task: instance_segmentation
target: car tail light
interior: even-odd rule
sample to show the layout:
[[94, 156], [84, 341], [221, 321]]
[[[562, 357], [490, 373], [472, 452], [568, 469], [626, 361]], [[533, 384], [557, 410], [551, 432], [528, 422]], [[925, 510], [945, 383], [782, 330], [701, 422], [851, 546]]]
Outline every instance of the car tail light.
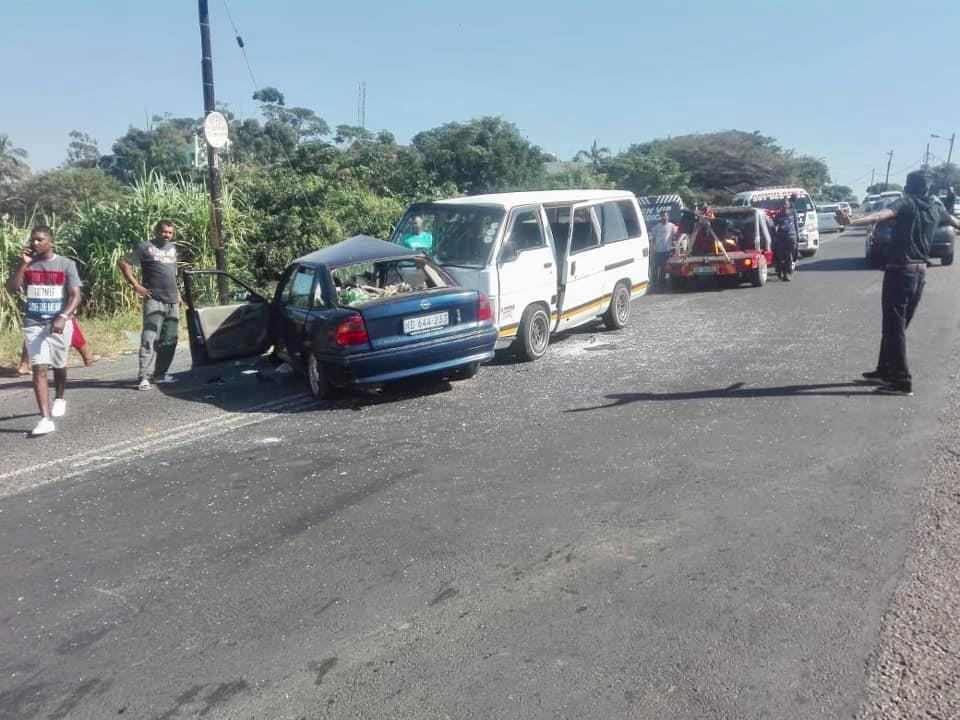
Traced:
[[750, 258], [746, 258], [744, 261], [744, 265], [748, 267], [752, 266], [752, 259]]
[[488, 321], [492, 320], [492, 309], [488, 298], [484, 293], [480, 292], [478, 294], [478, 314], [477, 318], [479, 322]]
[[362, 316], [356, 315], [340, 323], [336, 331], [335, 341], [337, 345], [342, 347], [366, 344], [369, 339]]

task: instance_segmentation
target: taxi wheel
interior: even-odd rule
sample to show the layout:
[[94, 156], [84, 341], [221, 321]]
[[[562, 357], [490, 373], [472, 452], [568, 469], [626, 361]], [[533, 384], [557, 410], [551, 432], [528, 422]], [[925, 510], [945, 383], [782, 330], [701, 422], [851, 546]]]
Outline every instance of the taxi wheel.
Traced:
[[945, 266], [951, 265], [953, 263], [954, 257], [952, 253], [949, 255], [943, 256], [941, 259], [941, 264]]
[[525, 361], [534, 361], [542, 357], [545, 353], [549, 343], [550, 327], [549, 316], [542, 306], [534, 305], [525, 309], [519, 328], [517, 344], [518, 355]]
[[623, 284], [618, 284], [614, 291], [608, 308], [603, 317], [603, 321], [607, 329], [612, 330], [619, 330], [626, 326], [630, 315], [630, 290]]
[[322, 364], [318, 362], [316, 355], [311, 352], [308, 357], [307, 366], [307, 379], [311, 395], [317, 400], [322, 401], [330, 398], [332, 387]]

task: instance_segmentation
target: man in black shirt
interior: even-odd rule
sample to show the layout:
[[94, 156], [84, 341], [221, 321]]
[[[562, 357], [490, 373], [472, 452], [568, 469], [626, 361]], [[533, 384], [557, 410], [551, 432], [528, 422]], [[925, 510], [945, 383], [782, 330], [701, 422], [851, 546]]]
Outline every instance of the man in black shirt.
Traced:
[[[176, 246], [173, 242], [175, 231], [172, 222], [163, 219], [155, 225], [153, 239], [140, 243], [132, 252], [117, 262], [127, 282], [143, 300], [143, 327], [139, 357], [139, 390], [151, 389], [150, 381], [162, 383], [175, 382], [174, 377], [167, 372], [173, 360], [178, 338], [179, 304], [179, 292], [177, 282], [178, 259]], [[131, 270], [135, 265], [140, 267], [142, 281], [138, 281]]]
[[929, 195], [933, 176], [923, 170], [910, 173], [907, 177], [903, 197], [884, 209], [852, 220], [846, 211], [837, 211], [836, 220], [842, 225], [865, 225], [886, 221], [893, 221], [893, 234], [884, 275], [882, 291], [882, 337], [876, 370], [863, 373], [865, 379], [881, 384], [876, 391], [881, 394], [912, 395], [912, 378], [907, 366], [905, 332], [920, 300], [925, 282], [925, 271], [934, 232], [939, 225], [948, 224], [960, 229], [960, 222], [944, 210], [943, 206]]

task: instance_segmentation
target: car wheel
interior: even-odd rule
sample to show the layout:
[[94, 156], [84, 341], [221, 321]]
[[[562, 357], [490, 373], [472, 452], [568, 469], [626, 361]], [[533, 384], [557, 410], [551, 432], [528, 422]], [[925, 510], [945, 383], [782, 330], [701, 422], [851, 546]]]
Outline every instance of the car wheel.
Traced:
[[805, 258], [813, 257], [816, 253], [816, 249], [812, 249], [814, 250], [806, 250], [800, 251], [800, 255]]
[[688, 287], [688, 281], [684, 278], [675, 277], [671, 277], [669, 280], [669, 287], [670, 291], [676, 293], [685, 291]]
[[609, 306], [603, 317], [603, 321], [607, 329], [612, 330], [619, 330], [626, 326], [630, 315], [630, 292], [626, 285], [622, 284], [618, 284], [614, 290]]
[[751, 272], [750, 277], [751, 284], [755, 287], [761, 287], [766, 284], [768, 273], [768, 268], [765, 257], [760, 256], [755, 270]]
[[473, 362], [454, 369], [451, 377], [456, 380], [466, 380], [474, 377], [480, 369], [480, 362]]
[[326, 400], [330, 397], [332, 388], [323, 365], [317, 359], [316, 355], [312, 352], [308, 355], [307, 366], [307, 379], [311, 395], [317, 400], [322, 401]]
[[541, 305], [532, 305], [525, 310], [520, 323], [518, 335], [518, 353], [524, 361], [534, 361], [542, 357], [545, 353], [549, 343], [550, 327], [549, 316]]
[[942, 256], [941, 261], [941, 265], [945, 266], [952, 265], [954, 258], [953, 254]]

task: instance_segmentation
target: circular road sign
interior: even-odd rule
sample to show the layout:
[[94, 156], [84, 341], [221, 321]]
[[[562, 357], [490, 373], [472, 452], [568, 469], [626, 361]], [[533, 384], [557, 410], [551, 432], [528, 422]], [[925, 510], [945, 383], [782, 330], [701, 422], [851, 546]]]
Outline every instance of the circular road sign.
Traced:
[[214, 148], [219, 149], [226, 145], [228, 138], [228, 124], [225, 117], [222, 113], [215, 111], [211, 111], [205, 118], [203, 124], [203, 130], [204, 138], [208, 145]]

